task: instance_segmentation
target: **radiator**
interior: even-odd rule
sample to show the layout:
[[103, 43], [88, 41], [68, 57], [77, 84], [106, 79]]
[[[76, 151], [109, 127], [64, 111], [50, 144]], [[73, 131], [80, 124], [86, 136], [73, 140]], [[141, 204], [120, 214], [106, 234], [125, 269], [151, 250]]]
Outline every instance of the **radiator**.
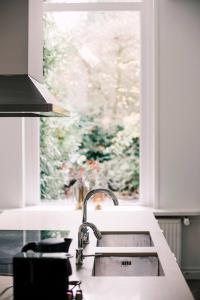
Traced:
[[177, 260], [177, 262], [179, 265], [180, 267], [181, 263], [181, 230], [182, 232], [181, 219], [179, 218], [159, 218], [158, 221], [160, 227], [163, 232], [164, 235], [172, 252], [173, 252]]

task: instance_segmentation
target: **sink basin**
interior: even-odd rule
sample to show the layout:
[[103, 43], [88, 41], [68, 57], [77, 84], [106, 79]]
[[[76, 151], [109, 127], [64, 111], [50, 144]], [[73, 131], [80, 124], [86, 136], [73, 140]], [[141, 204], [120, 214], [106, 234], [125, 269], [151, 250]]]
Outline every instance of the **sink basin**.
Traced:
[[120, 254], [101, 254], [101, 256], [96, 256], [94, 260], [93, 272], [93, 276], [151, 276], [165, 276], [157, 254], [139, 253], [141, 254]]
[[97, 246], [100, 247], [149, 247], [153, 246], [153, 243], [149, 232], [102, 232], [102, 238], [97, 242]]

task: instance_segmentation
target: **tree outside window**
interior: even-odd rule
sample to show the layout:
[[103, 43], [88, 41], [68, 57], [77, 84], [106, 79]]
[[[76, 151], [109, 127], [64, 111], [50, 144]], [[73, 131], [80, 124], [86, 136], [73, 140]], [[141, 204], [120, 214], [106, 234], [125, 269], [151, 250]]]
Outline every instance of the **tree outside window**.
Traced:
[[71, 118], [55, 119], [41, 119], [41, 194], [43, 199], [70, 199], [73, 195], [73, 190], [81, 179], [89, 189], [100, 187], [108, 188], [118, 193], [121, 198], [134, 200], [139, 197], [140, 120], [140, 54], [141, 50], [140, 31], [140, 13], [136, 11], [68, 12], [57, 12], [45, 13], [44, 20], [45, 41], [44, 46], [44, 72], [45, 80], [52, 93], [70, 109], [72, 113]]

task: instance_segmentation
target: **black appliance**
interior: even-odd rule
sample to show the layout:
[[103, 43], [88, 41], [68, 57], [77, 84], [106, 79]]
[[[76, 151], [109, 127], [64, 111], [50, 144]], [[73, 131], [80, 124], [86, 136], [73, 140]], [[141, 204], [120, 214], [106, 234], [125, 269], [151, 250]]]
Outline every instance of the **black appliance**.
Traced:
[[23, 247], [21, 251], [24, 252], [31, 250], [35, 252], [50, 253], [65, 252], [67, 253], [69, 249], [72, 239], [66, 238], [48, 238], [37, 242], [31, 242], [27, 244], [24, 246]]
[[14, 291], [14, 300], [44, 300], [42, 299], [55, 300], [57, 299], [62, 300], [66, 300], [66, 296], [68, 288], [69, 277], [72, 273], [71, 266], [69, 259], [70, 255], [65, 253], [43, 253], [28, 251], [17, 254], [13, 259]]

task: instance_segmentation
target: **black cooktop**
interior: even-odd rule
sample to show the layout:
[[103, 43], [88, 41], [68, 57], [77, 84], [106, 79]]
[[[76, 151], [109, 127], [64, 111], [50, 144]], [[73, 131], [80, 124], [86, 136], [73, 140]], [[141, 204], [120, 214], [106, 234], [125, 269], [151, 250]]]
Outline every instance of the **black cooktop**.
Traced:
[[13, 256], [19, 252], [21, 252], [22, 247], [26, 244], [30, 242], [37, 242], [44, 239], [49, 238], [53, 238], [53, 237], [57, 238], [68, 237], [70, 232], [66, 230], [67, 231], [57, 230], [0, 230], [0, 276], [12, 275], [12, 262]]

